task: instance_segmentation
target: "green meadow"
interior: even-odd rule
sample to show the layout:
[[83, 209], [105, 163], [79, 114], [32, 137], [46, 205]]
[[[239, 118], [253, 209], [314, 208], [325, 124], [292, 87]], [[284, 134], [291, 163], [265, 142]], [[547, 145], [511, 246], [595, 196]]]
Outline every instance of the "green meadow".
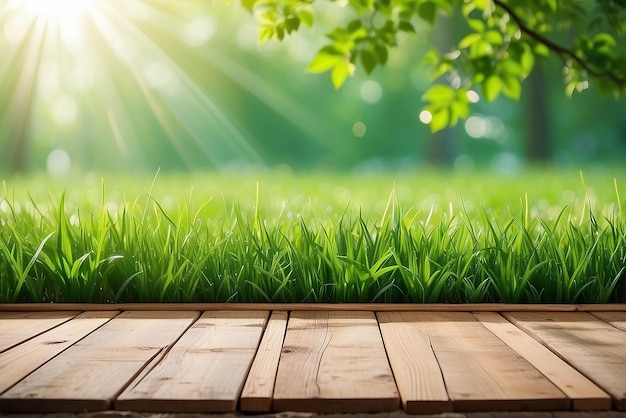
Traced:
[[619, 168], [599, 168], [582, 171], [544, 168], [507, 174], [484, 171], [421, 170], [408, 172], [368, 174], [302, 173], [289, 170], [177, 174], [162, 172], [151, 176], [78, 174], [62, 179], [34, 175], [5, 179], [0, 190], [0, 303], [49, 302], [256, 302], [495, 303], [603, 303], [626, 302], [626, 189], [626, 170]]

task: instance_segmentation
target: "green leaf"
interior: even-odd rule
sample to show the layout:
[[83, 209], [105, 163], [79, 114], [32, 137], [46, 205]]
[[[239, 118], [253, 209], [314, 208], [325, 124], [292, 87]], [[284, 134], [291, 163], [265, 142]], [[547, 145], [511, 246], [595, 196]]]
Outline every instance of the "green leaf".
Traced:
[[527, 45], [520, 58], [520, 63], [525, 74], [528, 75], [532, 72], [535, 62], [535, 56]]
[[344, 84], [347, 77], [353, 75], [355, 69], [354, 64], [345, 59], [340, 62], [336, 64], [331, 74], [331, 79], [335, 89], [338, 89]]
[[447, 85], [439, 84], [435, 84], [426, 91], [422, 97], [423, 100], [433, 103], [450, 102], [454, 100], [455, 96], [455, 90], [451, 87]]
[[375, 53], [379, 64], [383, 65], [387, 62], [388, 58], [388, 50], [385, 46], [381, 45], [377, 44], [379, 45], [375, 45], [374, 50]]
[[552, 12], [556, 12], [557, 10], [557, 0], [545, 0], [548, 6]]
[[252, 13], [253, 10], [255, 5], [257, 2], [257, 0], [242, 0], [242, 4], [245, 9]]
[[348, 33], [353, 33], [362, 28], [363, 26], [363, 24], [361, 20], [359, 19], [355, 19], [357, 20], [352, 20], [352, 21], [348, 23], [347, 28]]
[[512, 76], [508, 77], [501, 77], [502, 85], [502, 93], [508, 97], [515, 100], [519, 100], [521, 96], [522, 86], [520, 80], [515, 77]]
[[482, 57], [490, 57], [494, 55], [494, 49], [492, 44], [488, 42], [481, 38], [476, 41], [470, 45], [470, 58], [474, 59]]
[[460, 40], [458, 46], [460, 49], [464, 49], [469, 47], [473, 45], [478, 41], [481, 39], [481, 35], [477, 33], [471, 33]]
[[483, 93], [485, 98], [487, 102], [491, 102], [497, 98], [502, 88], [502, 80], [497, 75], [492, 75], [486, 79], [482, 84]]
[[477, 19], [468, 19], [467, 22], [470, 27], [471, 28], [475, 31], [479, 33], [485, 32], [484, 31], [485, 27], [485, 23], [481, 20]]
[[398, 25], [398, 29], [401, 31], [411, 33], [415, 33], [416, 31], [414, 27], [410, 22], [406, 21], [400, 21]]
[[276, 24], [278, 20], [278, 15], [275, 9], [273, 8], [268, 8], [262, 12], [257, 15], [256, 19], [263, 25], [276, 25]]
[[616, 42], [614, 38], [610, 34], [606, 33], [600, 33], [593, 37], [593, 48], [597, 50], [600, 49], [606, 49], [610, 50], [616, 46]]
[[314, 23], [314, 14], [313, 9], [309, 6], [308, 6], [298, 11], [297, 15], [303, 24], [308, 27], [312, 27]]
[[369, 74], [371, 73], [377, 64], [377, 59], [375, 53], [368, 49], [363, 49], [360, 53], [361, 62], [366, 73]]
[[297, 17], [291, 17], [285, 20], [285, 29], [287, 33], [291, 33], [298, 30], [300, 25], [300, 19]]
[[340, 52], [335, 48], [331, 46], [326, 46], [320, 50], [312, 60], [307, 68], [307, 71], [313, 73], [320, 73], [331, 70], [337, 66], [340, 62], [345, 60], [345, 55]]
[[263, 25], [259, 26], [259, 44], [261, 44], [271, 39], [272, 39], [276, 32], [275, 27], [273, 24], [265, 24], [267, 25]]
[[344, 42], [349, 40], [349, 38], [350, 38], [346, 29], [341, 27], [336, 27], [338, 28], [332, 29], [334, 30], [326, 35], [326, 36], [332, 40], [339, 42]]
[[434, 2], [427, 1], [419, 5], [418, 14], [422, 19], [431, 24], [434, 24], [436, 17], [437, 7]]
[[275, 26], [276, 31], [276, 35], [278, 39], [282, 41], [284, 39], [285, 33], [285, 25], [283, 24], [279, 24]]
[[488, 4], [488, 0], [473, 0], [473, 3], [478, 10], [485, 11], [487, 8]]
[[470, 108], [468, 103], [466, 102], [454, 101], [451, 106], [451, 112], [454, 117], [453, 123], [451, 122], [452, 126], [456, 125], [458, 119], [465, 119], [469, 116], [470, 112]]
[[533, 48], [534, 54], [539, 56], [546, 57], [546, 58], [550, 56], [550, 52], [549, 48], [545, 45], [540, 43], [537, 43]]
[[503, 37], [501, 32], [494, 30], [488, 30], [490, 31], [486, 31], [483, 35], [483, 39], [487, 42], [496, 47], [502, 46], [504, 42]]
[[450, 111], [446, 108], [432, 114], [432, 119], [429, 125], [432, 133], [440, 131], [448, 127], [450, 119]]
[[517, 62], [510, 59], [505, 59], [500, 62], [499, 69], [501, 75], [512, 76], [519, 77], [525, 74], [524, 69], [521, 64]]

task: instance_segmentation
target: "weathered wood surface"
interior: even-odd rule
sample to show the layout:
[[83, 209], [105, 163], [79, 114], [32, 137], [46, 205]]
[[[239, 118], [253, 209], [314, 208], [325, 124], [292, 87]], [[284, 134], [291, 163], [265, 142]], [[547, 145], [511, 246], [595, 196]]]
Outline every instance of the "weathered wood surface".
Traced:
[[116, 409], [123, 410], [182, 412], [223, 412], [236, 410], [237, 402], [264, 328], [269, 312], [257, 311], [248, 312], [206, 312], [180, 339], [148, 374], [139, 381], [132, 384], [115, 402]]
[[62, 312], [47, 312], [0, 312], [0, 353], [10, 348], [42, 333], [71, 319], [80, 313], [80, 311]]
[[111, 402], [145, 365], [152, 358], [173, 343], [198, 316], [198, 312], [125, 312], [111, 320], [94, 332], [39, 368], [0, 396], [0, 410], [5, 411], [35, 412], [62, 411], [77, 412], [109, 409]]
[[529, 362], [556, 385], [572, 402], [572, 410], [607, 410], [611, 408], [611, 397], [579, 372], [566, 363], [539, 342], [509, 322], [499, 314], [494, 312], [482, 312], [473, 314], [483, 325]]
[[626, 310], [604, 309], [574, 312], [559, 306], [542, 311], [519, 309], [489, 312], [485, 307], [470, 313], [466, 307], [437, 311], [431, 305], [420, 310], [314, 310], [311, 305], [292, 311], [251, 309], [269, 304], [255, 304], [226, 311], [220, 307], [204, 310], [190, 309], [201, 304], [190, 304], [187, 311], [164, 304], [158, 312], [153, 304], [142, 310], [121, 312], [117, 309], [57, 312], [0, 312], [0, 380], [0, 412], [75, 412], [113, 409], [155, 412], [206, 412], [219, 411], [276, 412], [286, 410], [351, 413], [400, 410], [415, 414], [474, 411], [490, 416], [498, 411], [546, 410], [553, 417], [561, 410], [588, 410], [616, 414], [611, 409], [626, 409]]
[[99, 312], [95, 311], [82, 313], [71, 320], [34, 337], [15, 347], [0, 354], [0, 394], [27, 376], [43, 364], [74, 344], [79, 340], [98, 328], [117, 315], [117, 312]]
[[508, 319], [548, 347], [563, 359], [611, 395], [616, 408], [620, 410], [626, 410], [626, 332], [611, 325], [588, 313], [580, 312], [566, 314], [562, 313], [537, 312], [519, 313], [505, 313]]
[[287, 325], [288, 313], [285, 311], [277, 311], [272, 313], [268, 323], [262, 340], [259, 347], [253, 364], [248, 375], [240, 400], [240, 406], [242, 411], [253, 412], [267, 412], [271, 411], [276, 375], [284, 340]]
[[387, 353], [401, 398], [404, 409], [409, 413], [431, 414], [449, 412], [453, 410], [451, 401], [447, 393], [442, 373], [430, 343], [428, 335], [419, 325], [413, 313], [385, 312], [378, 312], [377, 317]]
[[560, 390], [528, 362], [489, 331], [469, 313], [411, 313], [409, 317], [429, 340], [443, 374], [447, 390], [455, 411], [522, 410], [563, 410], [569, 408], [569, 400]]
[[626, 312], [591, 312], [591, 314], [603, 321], [608, 323], [613, 326], [621, 330], [626, 331]]
[[289, 320], [282, 353], [278, 369], [274, 394], [274, 409], [281, 411], [285, 410], [323, 412], [378, 412], [398, 409], [399, 397], [388, 362], [375, 317], [372, 312], [332, 312], [318, 311], [316, 312], [292, 312]]

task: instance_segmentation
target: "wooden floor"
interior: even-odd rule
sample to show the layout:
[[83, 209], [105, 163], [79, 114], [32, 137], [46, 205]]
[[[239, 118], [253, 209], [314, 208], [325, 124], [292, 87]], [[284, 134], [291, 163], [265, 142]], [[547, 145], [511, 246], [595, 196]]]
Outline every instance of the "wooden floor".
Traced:
[[308, 305], [60, 305], [40, 307], [35, 305], [4, 305], [0, 307], [0, 412], [74, 412], [110, 410], [159, 412], [284, 411], [339, 412], [381, 412], [402, 409], [411, 414], [431, 414], [455, 411], [493, 411], [626, 410], [626, 305], [578, 306], [461, 305], [457, 306], [357, 305], [312, 306]]

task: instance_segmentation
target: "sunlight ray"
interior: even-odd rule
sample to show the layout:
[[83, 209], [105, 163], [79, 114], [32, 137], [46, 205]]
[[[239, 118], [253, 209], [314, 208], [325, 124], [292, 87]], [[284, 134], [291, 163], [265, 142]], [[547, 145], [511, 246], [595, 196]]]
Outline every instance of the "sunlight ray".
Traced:
[[[115, 45], [116, 50], [114, 51], [117, 56], [127, 58], [125, 71], [130, 71], [138, 88], [147, 104], [159, 123], [166, 133], [168, 139], [177, 150], [181, 156], [186, 156], [187, 152], [177, 139], [178, 135], [174, 133], [169, 124], [165, 115], [153, 94], [146, 84], [139, 70], [139, 64], [132, 61], [130, 57], [138, 57], [137, 53], [129, 54], [121, 50], [125, 47], [123, 40], [119, 38], [118, 32], [115, 31], [110, 19], [99, 18], [94, 21], [104, 41], [111, 45]], [[207, 157], [211, 159], [214, 165], [220, 162], [212, 158], [211, 149], [207, 147], [205, 143], [200, 142], [197, 144], [203, 147], [203, 152]], [[124, 24], [129, 23], [124, 20]], [[190, 161], [186, 157], [186, 161]]]
[[[105, 12], [110, 13], [111, 21], [115, 20], [116, 24], [124, 27], [132, 35], [135, 42], [141, 42], [140, 50], [166, 63], [167, 66], [182, 83], [183, 87], [182, 93], [168, 95], [160, 94], [160, 98], [165, 102], [173, 113], [177, 116], [196, 143], [209, 155], [213, 154], [222, 149], [229, 149], [231, 153], [242, 153], [254, 163], [262, 163], [260, 155], [254, 150], [249, 141], [232, 122], [233, 118], [228, 116], [188, 77], [183, 69], [164, 51], [152, 40], [115, 9], [107, 7]], [[213, 142], [218, 148], [212, 147], [207, 141], [206, 125], [217, 132], [217, 137]], [[128, 65], [132, 70], [138, 82], [142, 79], [138, 74], [139, 63], [128, 62]], [[219, 166], [228, 155], [222, 156], [212, 157], [215, 164]], [[198, 121], [210, 122], [200, 127]], [[148, 95], [147, 89], [142, 88], [144, 95]], [[107, 37], [113, 37], [114, 33], [109, 33]]]
[[41, 47], [44, 37], [46, 28], [44, 22], [36, 21], [32, 28], [29, 37], [23, 65], [16, 85], [10, 100], [15, 128], [12, 142], [9, 153], [12, 163], [18, 167], [24, 163], [23, 159], [25, 155], [21, 150], [27, 146], [26, 139], [29, 120], [31, 114], [35, 91], [38, 71], [41, 59], [42, 51]]
[[325, 130], [327, 123], [315, 113], [307, 109], [298, 101], [276, 89], [272, 84], [244, 66], [213, 48], [210, 52], [206, 52], [202, 55], [205, 60], [220, 69], [223, 73], [269, 106], [287, 121], [293, 124], [305, 133], [312, 139], [328, 148], [333, 145], [326, 139], [333, 137]]
[[116, 143], [121, 152], [124, 157], [127, 157], [129, 153], [127, 144], [125, 139], [120, 130], [119, 125], [116, 118], [114, 113], [109, 108], [107, 111], [107, 119], [112, 133]]

